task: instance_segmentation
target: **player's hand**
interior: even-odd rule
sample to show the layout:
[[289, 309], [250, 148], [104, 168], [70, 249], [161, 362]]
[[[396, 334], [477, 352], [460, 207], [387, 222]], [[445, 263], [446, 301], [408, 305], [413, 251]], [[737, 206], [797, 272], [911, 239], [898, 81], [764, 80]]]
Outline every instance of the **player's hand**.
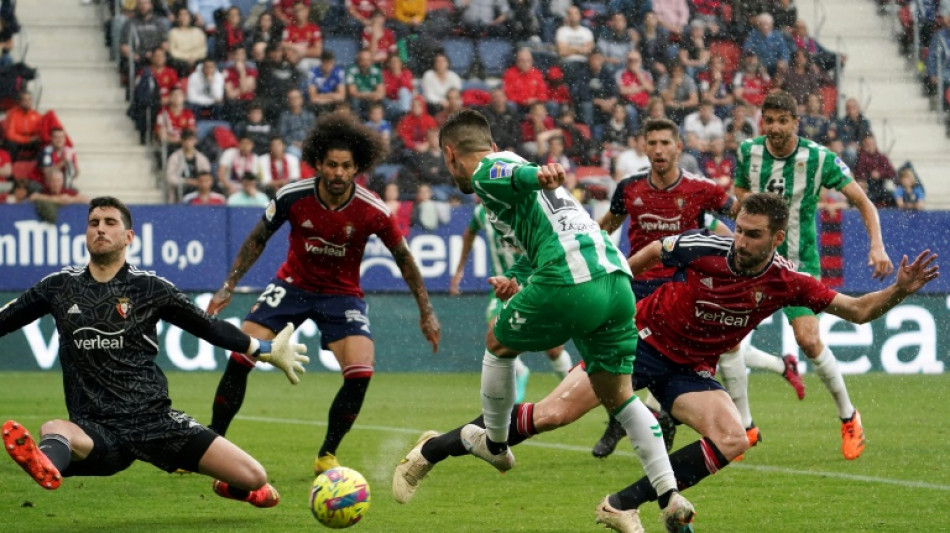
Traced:
[[869, 253], [868, 267], [873, 267], [872, 279], [878, 279], [882, 281], [894, 271], [894, 266], [891, 260], [883, 248], [876, 248], [872, 247]]
[[425, 337], [432, 346], [432, 353], [437, 353], [441, 337], [441, 326], [435, 314], [430, 312], [420, 318], [420, 329]]
[[938, 256], [929, 250], [925, 250], [918, 255], [912, 263], [908, 264], [908, 257], [904, 254], [898, 270], [896, 284], [898, 288], [910, 294], [915, 293], [928, 283], [939, 276], [939, 265], [934, 262]]
[[562, 185], [566, 177], [566, 173], [562, 165], [558, 163], [551, 163], [539, 167], [537, 178], [539, 184], [542, 189], [556, 189]]
[[464, 274], [464, 271], [459, 271], [452, 277], [450, 281], [449, 292], [450, 295], [457, 296], [461, 294], [459, 289], [461, 280]]
[[207, 313], [213, 316], [217, 314], [230, 303], [232, 293], [227, 284], [224, 284], [213, 296], [206, 309]]
[[509, 279], [503, 276], [496, 276], [488, 278], [488, 282], [494, 287], [495, 297], [502, 301], [506, 301], [508, 300], [520, 291], [520, 286], [516, 278]]
[[296, 385], [300, 380], [295, 372], [306, 373], [302, 364], [310, 363], [309, 357], [303, 355], [307, 350], [304, 344], [290, 344], [290, 338], [294, 331], [293, 323], [289, 323], [272, 341], [260, 341], [261, 346], [256, 358], [260, 361], [271, 364], [284, 372], [290, 383]]

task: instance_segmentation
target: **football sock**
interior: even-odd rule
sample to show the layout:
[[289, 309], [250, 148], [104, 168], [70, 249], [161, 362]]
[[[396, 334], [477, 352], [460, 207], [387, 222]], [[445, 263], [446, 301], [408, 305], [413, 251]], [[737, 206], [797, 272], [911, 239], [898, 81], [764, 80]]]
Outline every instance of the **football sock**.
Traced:
[[228, 487], [228, 493], [235, 499], [243, 501], [247, 501], [250, 497], [252, 491], [247, 490], [239, 488], [229, 484]]
[[245, 397], [248, 375], [255, 363], [245, 355], [236, 352], [232, 352], [218, 386], [215, 394], [212, 411], [212, 421], [208, 428], [221, 436], [225, 436], [230, 424], [242, 406]]
[[782, 375], [786, 369], [782, 359], [752, 346], [748, 336], [740, 343], [740, 350], [747, 367], [767, 370]]
[[530, 372], [530, 369], [524, 364], [519, 356], [514, 359], [514, 365], [513, 363], [515, 375], [521, 375], [526, 372]]
[[725, 387], [738, 410], [744, 428], [750, 428], [752, 420], [748, 397], [748, 377], [745, 362], [740, 347], [736, 348], [721, 355], [719, 363], [719, 369], [722, 383]]
[[643, 404], [637, 396], [632, 396], [630, 400], [611, 414], [623, 426], [643, 467], [646, 476], [651, 482], [655, 488], [656, 493], [663, 494], [676, 488], [676, 479], [671, 468], [660, 428], [656, 418]]
[[[463, 425], [426, 442], [421, 449], [421, 453], [426, 460], [434, 465], [450, 456], [460, 456], [468, 454], [461, 442], [460, 433]], [[533, 421], [533, 403], [516, 404], [511, 413], [508, 446], [514, 446], [526, 440], [537, 433]], [[484, 428], [484, 420], [482, 415], [468, 423]]]
[[[669, 456], [673, 471], [678, 482], [678, 490], [682, 491], [698, 483], [706, 477], [717, 472], [730, 463], [712, 442], [704, 437], [698, 441], [686, 445]], [[625, 510], [637, 509], [645, 502], [658, 500], [657, 492], [650, 483], [649, 479], [645, 476], [633, 484], [618, 492], [610, 495], [609, 500], [610, 505], [615, 508]]]
[[850, 400], [848, 392], [842, 375], [833, 354], [826, 345], [817, 358], [811, 360], [816, 372], [832, 396], [836, 404], [839, 418], [846, 419], [853, 416], [855, 409]]
[[373, 367], [369, 365], [353, 365], [343, 369], [344, 381], [330, 407], [328, 415], [328, 427], [325, 439], [317, 456], [324, 455], [328, 453], [335, 454], [337, 448], [345, 435], [352, 427], [361, 409], [373, 371]]
[[507, 446], [509, 422], [516, 393], [515, 388], [515, 375], [514, 368], [516, 358], [499, 358], [486, 349], [483, 359], [481, 378], [481, 401], [489, 449], [494, 454], [501, 453]]
[[572, 362], [570, 354], [567, 350], [562, 348], [560, 354], [554, 359], [550, 359], [551, 368], [556, 372], [560, 379], [564, 379], [570, 371], [572, 367]]
[[65, 436], [58, 434], [51, 433], [43, 435], [38, 445], [39, 451], [46, 455], [57, 469], [62, 472], [68, 467], [71, 461], [71, 451], [69, 441]]

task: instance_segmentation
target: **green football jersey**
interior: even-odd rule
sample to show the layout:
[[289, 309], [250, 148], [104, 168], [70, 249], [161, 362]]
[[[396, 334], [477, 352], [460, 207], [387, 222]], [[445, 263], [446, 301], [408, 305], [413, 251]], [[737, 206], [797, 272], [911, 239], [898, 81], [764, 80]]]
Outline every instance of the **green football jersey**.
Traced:
[[822, 187], [839, 191], [853, 180], [851, 170], [836, 154], [812, 141], [798, 136], [798, 148], [789, 157], [779, 158], [772, 156], [766, 148], [766, 136], [745, 140], [740, 146], [737, 155], [737, 167], [734, 186], [756, 192], [770, 192], [785, 196], [791, 212], [785, 241], [779, 248], [779, 253], [794, 263], [799, 270], [818, 277], [821, 273], [816, 223], [817, 207]]
[[513, 267], [523, 254], [511, 244], [504, 241], [488, 220], [488, 216], [483, 204], [477, 204], [473, 210], [471, 219], [468, 226], [472, 233], [484, 231], [487, 244], [492, 276], [500, 276]]
[[512, 152], [494, 152], [482, 159], [472, 177], [472, 185], [485, 208], [488, 220], [502, 240], [523, 251], [524, 255], [519, 264], [529, 263], [531, 274], [527, 281], [556, 285], [570, 285], [582, 283], [616, 271], [631, 275], [626, 260], [588, 213], [566, 189], [541, 190], [537, 180], [538, 167]]

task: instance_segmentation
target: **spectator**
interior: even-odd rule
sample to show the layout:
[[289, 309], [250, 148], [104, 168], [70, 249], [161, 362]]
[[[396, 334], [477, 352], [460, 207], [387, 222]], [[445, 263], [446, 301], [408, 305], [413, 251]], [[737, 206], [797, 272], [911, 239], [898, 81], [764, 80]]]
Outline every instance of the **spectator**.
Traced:
[[[950, 87], [950, 15], [946, 16], [940, 17], [942, 22], [941, 28], [935, 31], [930, 41], [929, 52], [926, 59], [926, 65], [928, 88], [931, 93], [935, 93], [938, 80], [938, 70], [942, 72], [943, 85], [945, 89]], [[942, 63], [938, 64], [938, 62], [942, 57]], [[945, 97], [939, 100], [944, 101]]]
[[[513, 42], [520, 42], [539, 39], [541, 30], [538, 15], [540, 10], [539, 5], [539, 0], [509, 0], [508, 30], [508, 34], [506, 38]], [[463, 197], [459, 195], [460, 200]]]
[[555, 135], [560, 135], [561, 131], [557, 129], [554, 121], [548, 114], [544, 104], [537, 102], [531, 106], [529, 113], [521, 123], [521, 150], [531, 158], [536, 158], [539, 153], [544, 153], [547, 149], [546, 145], [548, 140]]
[[529, 48], [520, 48], [516, 55], [515, 65], [508, 68], [504, 73], [502, 83], [508, 101], [512, 102], [521, 108], [522, 113], [532, 105], [538, 102], [544, 103], [548, 101], [548, 88], [543, 75], [533, 64], [533, 58]]
[[636, 46], [634, 37], [636, 32], [628, 27], [627, 18], [623, 12], [614, 12], [610, 16], [597, 41], [597, 48], [602, 52], [607, 65], [612, 69], [622, 68], [630, 51], [634, 50]]
[[14, 162], [26, 158], [36, 158], [41, 147], [40, 130], [41, 115], [35, 110], [33, 95], [27, 90], [21, 90], [17, 96], [17, 104], [7, 111], [6, 117], [2, 122], [4, 139], [4, 147]]
[[396, 54], [398, 50], [394, 32], [386, 27], [386, 16], [381, 10], [375, 10], [370, 19], [370, 23], [363, 28], [361, 35], [361, 40], [362, 48], [369, 50], [375, 64], [382, 66], [391, 54]]
[[153, 78], [154, 77], [159, 90], [161, 105], [166, 106], [169, 102], [170, 93], [173, 88], [180, 87], [180, 81], [176, 70], [167, 65], [167, 54], [164, 49], [158, 48], [152, 52], [150, 67]]
[[293, 21], [285, 27], [281, 44], [289, 60], [297, 65], [297, 67], [302, 73], [306, 73], [318, 65], [323, 49], [323, 41], [321, 29], [309, 20], [310, 9], [309, 4], [302, 2], [296, 2], [293, 6]]
[[845, 195], [839, 191], [834, 189], [823, 188], [817, 206], [820, 210], [827, 212], [832, 219], [839, 217], [839, 212], [850, 207], [850, 203]]
[[227, 195], [232, 194], [240, 189], [240, 180], [245, 172], [255, 172], [259, 167], [259, 157], [253, 152], [254, 144], [253, 139], [243, 134], [238, 140], [238, 146], [226, 149], [220, 156], [217, 180], [219, 189]]
[[438, 128], [438, 125], [433, 117], [428, 113], [423, 96], [416, 96], [413, 101], [410, 113], [404, 116], [397, 125], [397, 134], [404, 148], [411, 154], [417, 154], [427, 151], [430, 147], [426, 134], [429, 129]]
[[322, 52], [320, 66], [314, 68], [308, 73], [307, 85], [308, 101], [312, 109], [318, 114], [332, 111], [341, 103], [345, 102], [346, 96], [346, 75], [343, 68], [336, 64], [334, 53], [329, 49]]
[[647, 169], [650, 165], [649, 159], [645, 153], [645, 145], [643, 135], [638, 132], [634, 134], [629, 134], [626, 140], [626, 149], [618, 153], [613, 162], [613, 177], [616, 182], [640, 170]]
[[231, 4], [230, 0], [187, 0], [187, 7], [190, 12], [194, 14], [196, 23], [207, 32], [212, 34], [217, 31], [217, 20], [215, 16], [215, 12], [220, 10], [222, 13], [229, 8]]
[[265, 120], [276, 122], [281, 114], [286, 108], [286, 97], [291, 90], [305, 87], [306, 75], [298, 70], [293, 62], [288, 59], [284, 49], [280, 46], [268, 45], [265, 50], [265, 58], [258, 63], [257, 86], [255, 93], [257, 99], [264, 107]]
[[911, 165], [904, 165], [898, 174], [897, 186], [894, 192], [894, 199], [897, 207], [901, 209], [916, 210], [923, 210], [925, 206], [925, 193], [924, 189], [917, 179], [916, 173]]
[[647, 103], [645, 110], [646, 119], [653, 119], [668, 118], [665, 105], [661, 97], [656, 96], [650, 98]]
[[725, 189], [731, 192], [733, 185], [733, 179], [737, 166], [737, 162], [734, 155], [725, 151], [725, 139], [721, 136], [711, 137], [708, 143], [708, 150], [703, 153], [699, 159], [699, 165], [703, 175], [712, 180]]
[[351, 108], [364, 122], [370, 105], [375, 102], [381, 102], [385, 95], [381, 70], [373, 62], [369, 50], [364, 49], [358, 52], [355, 64], [346, 69], [346, 86]]
[[429, 128], [425, 133], [426, 149], [408, 158], [399, 178], [401, 194], [405, 196], [415, 195], [421, 186], [430, 187], [430, 194], [433, 199], [444, 203], [456, 189], [446, 166], [439, 144], [439, 128]]
[[400, 193], [398, 180], [387, 182], [383, 189], [382, 199], [396, 221], [401, 234], [405, 237], [409, 236], [411, 224], [411, 218], [413, 207], [413, 201], [400, 201]]
[[386, 60], [386, 68], [383, 72], [383, 78], [385, 94], [384, 104], [387, 116], [391, 120], [395, 120], [391, 117], [398, 117], [409, 112], [414, 94], [414, 80], [412, 72], [404, 66], [403, 60], [399, 54], [393, 54]]
[[599, 49], [595, 48], [588, 58], [587, 68], [580, 71], [577, 79], [570, 85], [572, 90], [572, 100], [582, 122], [591, 127], [595, 138], [599, 138], [602, 131], [610, 117], [611, 110], [618, 101], [617, 95], [618, 91], [616, 79], [613, 74], [605, 65], [606, 58]]
[[242, 176], [241, 183], [241, 189], [227, 197], [226, 205], [234, 207], [263, 207], [267, 206], [270, 200], [268, 195], [258, 189], [256, 176], [252, 172], [247, 172]]
[[201, 69], [196, 69], [187, 79], [187, 103], [198, 118], [205, 120], [219, 120], [222, 116], [225, 91], [225, 76], [218, 70], [216, 62], [209, 58], [202, 60]]
[[[89, 202], [89, 198], [79, 192], [75, 189], [66, 187], [65, 182], [65, 178], [62, 172], [58, 170], [54, 170], [47, 175], [45, 180], [45, 184], [41, 192], [36, 193], [31, 196], [30, 200], [37, 203], [42, 202], [47, 202], [58, 206], [76, 204], [84, 204]], [[56, 220], [46, 220], [52, 222]]]
[[700, 91], [700, 100], [709, 101], [714, 105], [714, 111], [717, 116], [723, 119], [728, 117], [735, 100], [730, 82], [726, 77], [724, 60], [720, 55], [715, 55], [710, 58], [708, 69], [697, 74], [697, 80]]
[[379, 103], [373, 103], [370, 108], [366, 125], [381, 135], [384, 144], [389, 145], [392, 137], [392, 125], [385, 117], [385, 108], [383, 104]]
[[227, 10], [221, 25], [214, 34], [214, 51], [215, 57], [219, 60], [223, 60], [229, 57], [232, 50], [239, 47], [244, 47], [246, 43], [246, 38], [243, 27], [242, 14], [240, 8], [234, 6], [227, 8]]
[[284, 24], [275, 19], [274, 12], [267, 11], [260, 13], [256, 23], [252, 29], [247, 34], [246, 43], [249, 53], [253, 47], [263, 45], [265, 50], [270, 47], [280, 47], [282, 40], [284, 28]]
[[[704, 23], [706, 30], [706, 35], [711, 38], [724, 38], [723, 25], [726, 19], [732, 17], [731, 8], [726, 0], [691, 0], [694, 7], [694, 20], [699, 20]], [[728, 15], [725, 11], [729, 10]]]
[[390, 22], [394, 24], [397, 37], [402, 37], [406, 35], [418, 33], [422, 26], [426, 18], [427, 10], [426, 0], [394, 0], [393, 5], [393, 13]]
[[263, 107], [258, 101], [252, 101], [248, 108], [247, 115], [244, 120], [236, 124], [234, 128], [235, 134], [239, 137], [247, 137], [253, 140], [253, 152], [258, 155], [262, 155], [268, 151], [271, 137], [276, 133], [272, 125], [266, 121], [264, 116]]
[[225, 115], [227, 120], [234, 122], [242, 120], [246, 115], [249, 104], [256, 96], [258, 72], [255, 68], [247, 64], [246, 57], [246, 51], [242, 48], [235, 48], [231, 53], [232, 64], [224, 71], [225, 83]]
[[685, 67], [688, 75], [695, 78], [697, 73], [706, 69], [709, 63], [710, 53], [705, 37], [706, 26], [702, 19], [697, 18], [692, 21], [689, 26], [689, 33], [683, 38], [678, 51], [678, 59]]
[[577, 72], [587, 63], [587, 58], [594, 46], [594, 36], [590, 29], [580, 24], [582, 19], [580, 10], [577, 6], [571, 5], [566, 12], [565, 24], [558, 29], [555, 36], [556, 49], [567, 79], [571, 82], [577, 78]]
[[271, 11], [276, 19], [278, 24], [284, 27], [291, 25], [293, 23], [295, 6], [299, 3], [304, 4], [309, 10], [311, 7], [311, 0], [273, 0], [273, 7]]
[[571, 181], [576, 181], [575, 168], [571, 160], [567, 155], [565, 151], [565, 140], [563, 136], [555, 135], [548, 140], [546, 152], [538, 154], [538, 163], [542, 165], [551, 164], [560, 164], [565, 170], [566, 174], [571, 176], [565, 178], [565, 183]]
[[19, 204], [32, 202], [34, 195], [42, 190], [41, 186], [34, 181], [27, 179], [18, 179], [13, 182], [12, 189], [7, 193], [0, 194], [0, 204]]
[[625, 150], [627, 138], [636, 130], [629, 128], [625, 105], [618, 104], [614, 106], [611, 114], [611, 118], [608, 122], [601, 137], [601, 161], [607, 162], [612, 161], [615, 156]]
[[656, 14], [649, 10], [645, 16], [642, 24], [638, 30], [639, 48], [645, 68], [651, 71], [656, 76], [666, 73], [666, 64], [669, 58], [669, 36], [667, 30], [660, 25]]
[[[202, 206], [223, 205], [227, 205], [227, 196], [212, 190], [213, 180], [211, 172], [198, 172], [196, 190], [185, 195], [182, 200], [182, 204], [189, 205]], [[235, 186], [231, 194], [239, 192], [241, 188], [240, 186]]]
[[[65, 188], [70, 189], [74, 188], [74, 184], [80, 173], [76, 154], [73, 148], [67, 145], [66, 133], [60, 128], [53, 128], [50, 133], [50, 144], [45, 147], [39, 156], [38, 167], [42, 170], [44, 181], [48, 180], [51, 173], [57, 171], [63, 174]], [[5, 169], [12, 173], [12, 168], [6, 169], [0, 168], [0, 176]], [[4, 167], [12, 167], [8, 159]]]
[[896, 173], [894, 168], [887, 156], [879, 151], [875, 137], [868, 135], [861, 140], [861, 146], [854, 172], [855, 179], [867, 182], [867, 196], [877, 207], [893, 207], [893, 194], [889, 191], [892, 189]]
[[483, 36], [506, 37], [507, 27], [506, 23], [510, 8], [507, 0], [455, 0], [456, 9], [460, 12], [460, 29], [464, 35], [478, 38]]
[[15, 0], [3, 0], [0, 4], [0, 66], [9, 66], [13, 64], [13, 60], [10, 56], [10, 53], [13, 48], [13, 36], [19, 32], [21, 28], [16, 15], [16, 4]]
[[259, 158], [260, 183], [270, 195], [276, 194], [278, 190], [289, 183], [301, 180], [300, 167], [300, 159], [296, 156], [285, 151], [285, 144], [282, 138], [277, 135], [270, 139], [268, 152]]
[[756, 30], [749, 33], [743, 45], [743, 51], [747, 53], [752, 52], [756, 54], [770, 75], [774, 75], [778, 71], [786, 70], [790, 57], [789, 50], [784, 38], [780, 32], [774, 29], [774, 19], [769, 13], [761, 13], [756, 19]]
[[302, 150], [302, 143], [313, 127], [316, 117], [311, 111], [304, 108], [303, 95], [299, 89], [291, 89], [287, 94], [288, 109], [282, 111], [278, 120], [277, 132], [283, 139], [288, 152], [299, 158]]
[[649, 71], [645, 70], [642, 65], [642, 55], [635, 50], [628, 53], [626, 66], [622, 71], [618, 71], [616, 75], [616, 83], [620, 97], [628, 108], [628, 115], [636, 120], [642, 114], [656, 89], [652, 76]]
[[207, 36], [201, 28], [194, 26], [191, 13], [186, 7], [180, 7], [177, 11], [175, 26], [168, 32], [168, 62], [176, 71], [180, 78], [186, 78], [204, 58], [208, 57]]
[[356, 33], [364, 29], [372, 24], [372, 19], [374, 12], [381, 11], [382, 3], [386, 0], [345, 0], [344, 5], [352, 23], [346, 27], [346, 30], [352, 30]]
[[196, 149], [198, 138], [193, 130], [184, 130], [181, 137], [181, 148], [171, 153], [166, 162], [166, 181], [168, 185], [169, 196], [168, 200], [173, 203], [177, 203], [187, 194], [197, 189], [197, 177], [200, 172], [211, 173], [211, 165], [209, 159], [202, 153]]
[[695, 111], [699, 103], [698, 88], [694, 80], [685, 74], [685, 67], [676, 61], [671, 67], [669, 74], [660, 79], [658, 86], [658, 90], [663, 100], [670, 119], [681, 125], [685, 116]]
[[713, 138], [722, 138], [725, 134], [723, 121], [715, 115], [713, 106], [711, 102], [705, 101], [700, 104], [698, 111], [684, 117], [683, 128], [686, 141], [686, 149], [692, 152], [696, 156], [709, 150], [709, 144]]
[[432, 195], [433, 193], [431, 187], [425, 184], [421, 184], [417, 190], [413, 211], [411, 216], [412, 226], [418, 226], [426, 230], [434, 230], [450, 221], [451, 215], [448, 205], [444, 202], [436, 201]]
[[793, 96], [800, 106], [804, 106], [809, 95], [818, 94], [821, 86], [826, 82], [820, 75], [817, 67], [810, 62], [807, 53], [802, 50], [797, 50], [793, 53], [791, 67], [785, 72], [776, 77], [781, 79], [781, 88]]
[[460, 76], [450, 69], [448, 57], [443, 53], [439, 53], [434, 58], [432, 68], [423, 74], [421, 84], [421, 91], [429, 107], [430, 112], [437, 112], [447, 105], [447, 93], [452, 89], [461, 90], [462, 84]]
[[0, 148], [0, 184], [7, 182], [12, 178], [12, 159], [9, 153]]
[[155, 127], [156, 136], [159, 142], [167, 144], [168, 153], [178, 150], [181, 146], [181, 137], [183, 132], [187, 130], [196, 131], [196, 120], [192, 111], [184, 106], [184, 94], [180, 87], [175, 87], [171, 92], [168, 105], [164, 106], [158, 115]]
[[805, 22], [801, 20], [797, 20], [792, 27], [791, 31], [786, 38], [788, 48], [791, 53], [797, 50], [803, 50], [808, 54], [810, 62], [815, 65], [823, 74], [830, 73], [834, 76], [838, 77], [835, 71], [838, 61], [843, 67], [847, 60], [847, 55], [833, 52], [825, 48], [813, 38], [809, 36]]
[[482, 110], [489, 122], [493, 139], [501, 151], [515, 151], [520, 143], [520, 121], [517, 115], [508, 102], [505, 90], [501, 88], [494, 88], [490, 94], [490, 105]]
[[773, 17], [776, 28], [784, 33], [788, 33], [797, 19], [797, 9], [794, 0], [773, 0], [770, 7], [769, 12]]
[[[571, 105], [571, 98], [568, 85], [565, 79], [565, 75], [562, 69], [557, 66], [553, 66], [547, 71], [546, 80], [548, 84], [549, 108], [557, 109]], [[573, 84], [578, 82], [577, 73], [575, 73]], [[581, 67], [586, 73], [587, 67], [586, 63]]]
[[758, 129], [755, 123], [749, 116], [748, 108], [742, 105], [735, 105], [732, 109], [732, 115], [725, 121], [726, 143], [726, 148], [730, 153], [735, 154], [740, 144], [744, 141], [758, 135]]
[[[168, 29], [163, 21], [154, 14], [152, 0], [138, 0], [135, 14], [125, 22], [120, 33], [119, 49], [120, 53], [120, 73], [123, 77], [128, 73], [129, 61], [133, 61], [134, 70], [138, 71], [141, 67], [150, 61], [152, 53], [155, 49], [167, 47]], [[129, 45], [130, 39], [133, 29], [137, 37], [138, 46], [133, 51]]]
[[806, 101], [805, 112], [800, 118], [798, 135], [823, 145], [827, 144], [829, 140], [829, 132], [831, 125], [830, 120], [822, 114], [822, 101], [820, 95], [816, 94], [809, 94]]
[[625, 14], [631, 27], [635, 26], [642, 22], [648, 12], [652, 12], [653, 9], [651, 0], [610, 0], [607, 4], [607, 9], [608, 13], [612, 14], [620, 12]]
[[835, 130], [836, 137], [841, 140], [843, 145], [842, 158], [849, 166], [854, 167], [857, 162], [857, 154], [860, 142], [866, 137], [872, 135], [870, 122], [863, 114], [856, 99], [852, 98], [847, 98], [845, 106], [845, 115], [837, 122]]
[[743, 56], [742, 69], [735, 74], [732, 84], [734, 97], [737, 105], [750, 106], [756, 108], [760, 107], [771, 88], [771, 79], [765, 68], [760, 64], [758, 56], [753, 52], [748, 52]]
[[682, 36], [690, 17], [690, 11], [689, 6], [686, 0], [653, 0], [652, 2], [654, 11], [660, 24], [664, 27], [675, 40], [679, 40]]
[[448, 91], [446, 99], [446, 105], [433, 117], [438, 125], [441, 126], [453, 113], [463, 109], [463, 104], [460, 90], [452, 88]]

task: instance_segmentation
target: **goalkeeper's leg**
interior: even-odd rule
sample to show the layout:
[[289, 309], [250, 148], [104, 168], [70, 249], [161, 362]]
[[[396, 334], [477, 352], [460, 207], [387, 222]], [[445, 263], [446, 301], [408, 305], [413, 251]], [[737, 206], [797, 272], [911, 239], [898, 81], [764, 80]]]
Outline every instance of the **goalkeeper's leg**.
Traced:
[[232, 352], [230, 356], [225, 370], [218, 385], [214, 399], [212, 413], [212, 421], [208, 428], [219, 435], [225, 436], [231, 422], [242, 406], [246, 392], [248, 375], [256, 363], [245, 354]]

